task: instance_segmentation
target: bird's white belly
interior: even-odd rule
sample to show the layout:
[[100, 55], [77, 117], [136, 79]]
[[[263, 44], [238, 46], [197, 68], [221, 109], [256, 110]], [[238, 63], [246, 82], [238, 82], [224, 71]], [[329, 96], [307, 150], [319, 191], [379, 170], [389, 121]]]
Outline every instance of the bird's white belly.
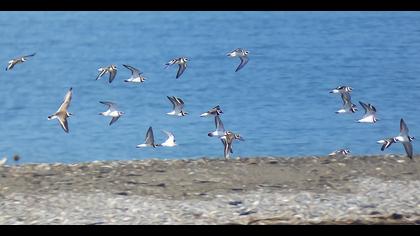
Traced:
[[141, 77], [132, 77], [134, 76], [130, 77], [127, 81], [137, 83], [143, 82], [141, 80]]
[[110, 110], [107, 111], [103, 113], [101, 113], [105, 116], [115, 117], [119, 117], [118, 111], [108, 111]]
[[396, 137], [395, 137], [397, 141], [402, 142], [409, 142], [408, 137], [402, 136], [398, 136]]
[[359, 120], [358, 122], [365, 123], [374, 123], [374, 117], [375, 116], [372, 115], [368, 116]]
[[222, 131], [214, 131], [210, 134], [212, 134], [212, 136], [220, 137], [224, 136], [224, 132]]
[[176, 144], [172, 142], [165, 142], [160, 145], [167, 147], [171, 147], [176, 146]]
[[135, 146], [139, 148], [142, 147], [147, 147], [151, 145], [145, 144], [138, 144], [140, 145]]

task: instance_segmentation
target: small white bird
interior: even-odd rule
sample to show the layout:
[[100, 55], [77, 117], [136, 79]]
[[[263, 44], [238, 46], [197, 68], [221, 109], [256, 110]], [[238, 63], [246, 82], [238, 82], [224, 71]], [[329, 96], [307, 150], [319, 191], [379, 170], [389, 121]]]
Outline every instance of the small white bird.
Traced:
[[104, 101], [100, 101], [100, 103], [105, 105], [108, 106], [108, 110], [104, 112], [99, 113], [99, 115], [108, 116], [112, 117], [111, 121], [110, 121], [109, 125], [111, 125], [119, 119], [124, 113], [125, 112], [119, 111], [117, 110], [117, 106], [115, 103], [111, 102]]
[[97, 77], [96, 80], [100, 79], [105, 73], [109, 73], [109, 83], [111, 83], [115, 78], [117, 72], [117, 68], [116, 65], [111, 65], [107, 67], [102, 67], [97, 70], [100, 72]]
[[220, 118], [221, 117], [217, 115], [216, 117], [215, 115], [215, 122], [216, 130], [212, 132], [209, 132], [208, 135], [210, 137], [221, 137], [225, 135], [225, 131], [224, 126]]
[[230, 153], [233, 153], [233, 141], [236, 139], [242, 141], [246, 141], [238, 134], [236, 134], [231, 131], [226, 131], [224, 135], [220, 139], [222, 142], [224, 146], [224, 155], [225, 159], [229, 159], [230, 157]]
[[227, 54], [228, 57], [239, 57], [241, 61], [241, 63], [240, 63], [235, 71], [236, 72], [243, 68], [248, 62], [249, 60], [248, 55], [249, 53], [250, 52], [241, 48], [238, 48], [228, 53]]
[[174, 64], [178, 64], [179, 67], [177, 72], [176, 79], [177, 79], [183, 74], [186, 69], [188, 60], [190, 60], [186, 57], [179, 57], [181, 58], [177, 58], [173, 59], [164, 65], [166, 65], [165, 69]]
[[357, 121], [360, 123], [377, 123], [375, 122], [379, 120], [376, 117], [376, 109], [373, 105], [369, 104], [366, 104], [360, 101], [359, 102], [363, 108], [364, 108], [365, 112], [364, 116], [362, 118]]
[[5, 164], [7, 161], [7, 157], [6, 156], [4, 157], [0, 160], [0, 166], [6, 165]]
[[68, 113], [68, 108], [70, 105], [70, 104], [72, 97], [72, 87], [71, 87], [66, 94], [64, 98], [64, 100], [57, 111], [53, 114], [49, 116], [48, 115], [48, 120], [57, 119], [58, 119], [60, 125], [67, 134], [69, 131], [67, 119], [69, 117], [73, 114], [69, 112]]
[[6, 69], [6, 71], [9, 70], [11, 70], [16, 64], [25, 62], [25, 60], [26, 62], [28, 57], [32, 57], [36, 55], [36, 53], [33, 53], [33, 54], [20, 57], [13, 59], [9, 61], [8, 60], [8, 65]]
[[343, 106], [340, 110], [336, 111], [337, 114], [348, 113], [353, 113], [358, 110], [357, 109], [356, 105], [351, 102], [351, 97], [349, 93], [348, 92], [344, 92], [340, 94], [343, 101]]
[[152, 127], [149, 127], [149, 128], [146, 134], [145, 141], [143, 144], [140, 144], [135, 147], [137, 148], [148, 147], [152, 147], [154, 148], [158, 146], [159, 146], [159, 144], [155, 144], [153, 132]]
[[184, 116], [188, 114], [188, 112], [184, 112], [183, 109], [184, 105], [184, 101], [180, 98], [173, 96], [171, 97], [167, 96], [168, 100], [169, 99], [173, 106], [173, 110], [170, 112], [165, 114], [176, 116]]
[[167, 140], [163, 143], [157, 146], [172, 147], [173, 147], [177, 145], [173, 133], [163, 130], [164, 133], [168, 136]]
[[395, 136], [395, 140], [402, 143], [404, 147], [408, 157], [411, 159], [413, 159], [413, 148], [411, 142], [411, 141], [415, 139], [415, 137], [410, 137], [408, 133], [409, 131], [409, 130], [406, 124], [402, 118], [401, 117], [400, 124], [400, 133], [396, 138]]
[[127, 65], [123, 64], [123, 66], [130, 70], [132, 73], [131, 77], [128, 79], [124, 80], [124, 82], [141, 83], [143, 83], [144, 82], [146, 78], [140, 75], [144, 74], [139, 70], [129, 65]]
[[333, 157], [340, 156], [347, 156], [350, 152], [350, 150], [348, 149], [341, 149], [337, 150], [327, 155], [331, 156], [335, 156]]
[[223, 113], [223, 111], [221, 110], [219, 105], [216, 106], [206, 112], [201, 114], [200, 117], [211, 116], [217, 116]]

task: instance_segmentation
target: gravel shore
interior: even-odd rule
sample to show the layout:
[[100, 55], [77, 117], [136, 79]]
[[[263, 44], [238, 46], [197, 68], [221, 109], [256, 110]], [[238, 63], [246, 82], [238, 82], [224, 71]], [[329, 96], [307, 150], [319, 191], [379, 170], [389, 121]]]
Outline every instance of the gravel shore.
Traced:
[[418, 156], [411, 160], [404, 156], [356, 156], [343, 158], [317, 157], [288, 158], [280, 157], [242, 158], [238, 160], [207, 159], [181, 160], [161, 160], [153, 159], [133, 161], [110, 161], [73, 164], [28, 164], [0, 167], [0, 224], [420, 224], [420, 162]]

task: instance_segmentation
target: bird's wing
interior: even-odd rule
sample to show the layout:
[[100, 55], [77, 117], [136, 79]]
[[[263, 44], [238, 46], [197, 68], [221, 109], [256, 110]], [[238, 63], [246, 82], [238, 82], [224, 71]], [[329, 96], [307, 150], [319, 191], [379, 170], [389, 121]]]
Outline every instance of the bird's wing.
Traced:
[[222, 142], [224, 146], [224, 157], [227, 158], [230, 156], [230, 145], [228, 141], [226, 140], [228, 139], [221, 139]]
[[131, 67], [133, 66], [123, 64], [123, 66], [130, 70], [132, 72], [132, 76], [135, 77], [139, 77], [140, 74], [142, 74], [137, 68]]
[[168, 137], [166, 141], [164, 142], [169, 141], [174, 142], [175, 139], [173, 133], [163, 130], [162, 130]]
[[409, 142], [404, 142], [403, 145], [407, 154], [410, 159], [414, 158], [413, 157], [413, 151], [412, 144]]
[[149, 128], [146, 134], [145, 143], [151, 145], [155, 144], [154, 143], [154, 137], [152, 127], [149, 127]]
[[181, 98], [175, 97], [173, 97], [175, 105], [175, 108], [174, 108], [177, 113], [181, 112], [184, 106], [184, 102]]
[[351, 104], [351, 97], [349, 93], [347, 92], [343, 92], [342, 94], [341, 92], [341, 97], [343, 101], [343, 105], [350, 104]]
[[100, 72], [96, 78], [96, 80], [100, 79], [107, 71], [105, 69], [101, 68], [100, 67]]
[[173, 59], [171, 60], [165, 64], [167, 66], [164, 68], [167, 68], [172, 65], [177, 61], [177, 59]]
[[376, 109], [373, 105], [369, 104], [368, 108], [369, 106], [369, 111], [372, 113], [376, 113]]
[[176, 106], [174, 99], [174, 97], [171, 97], [167, 96], [167, 97], [170, 101], [172, 103], [173, 107], [172, 109], [175, 110]]
[[107, 108], [112, 111], [118, 110], [117, 109], [117, 105], [115, 103], [107, 101], [99, 101], [100, 103], [105, 105], [109, 107]]
[[403, 119], [401, 117], [400, 124], [400, 134], [403, 135], [408, 135], [408, 133], [409, 131], [407, 126]]
[[215, 120], [216, 130], [223, 132], [225, 132], [225, 131], [223, 123], [218, 115], [216, 117], [215, 115]]
[[67, 110], [70, 105], [70, 104], [72, 97], [72, 87], [70, 87], [70, 88], [65, 95], [64, 99], [57, 112], [65, 110]]
[[109, 71], [110, 75], [109, 76], [109, 83], [113, 83], [111, 82], [115, 79], [117, 71], [116, 69]]
[[111, 125], [117, 121], [120, 117], [121, 116], [116, 116], [118, 117], [113, 117], [109, 124], [110, 125]]
[[364, 109], [365, 110], [365, 114], [367, 114], [369, 110], [368, 104], [367, 106], [365, 103], [364, 103], [360, 101], [359, 102]]
[[57, 116], [58, 120], [60, 124], [60, 125], [67, 134], [69, 132], [67, 118], [65, 117]]
[[395, 140], [392, 138], [388, 138], [390, 139], [386, 139], [384, 144], [382, 145], [381, 150], [382, 151], [384, 151], [384, 149], [389, 148], [394, 142], [395, 144]]
[[186, 68], [186, 63], [182, 64], [179, 64], [179, 67], [177, 72], [176, 79], [177, 79], [182, 75]]
[[240, 58], [241, 62], [235, 71], [236, 72], [243, 68], [248, 62], [249, 60], [250, 59], [246, 56], [241, 56]]
[[8, 63], [8, 67], [7, 65], [6, 71], [12, 69], [17, 63], [18, 62], [14, 60], [10, 60]]
[[23, 56], [21, 57], [24, 58], [26, 59], [28, 57], [32, 57], [36, 55], [36, 53], [34, 53], [29, 55]]

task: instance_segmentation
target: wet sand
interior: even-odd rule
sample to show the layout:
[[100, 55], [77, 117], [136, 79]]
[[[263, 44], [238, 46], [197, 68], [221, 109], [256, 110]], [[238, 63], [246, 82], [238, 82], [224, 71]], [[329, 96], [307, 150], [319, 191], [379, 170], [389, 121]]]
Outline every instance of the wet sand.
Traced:
[[320, 157], [308, 157], [296, 158], [278, 157], [242, 158], [238, 160], [209, 159], [205, 158], [190, 160], [159, 160], [155, 159], [132, 161], [113, 161], [72, 164], [28, 164], [0, 167], [0, 224], [374, 224], [420, 224], [420, 162], [418, 156], [411, 160], [404, 156], [358, 156], [342, 158]]

